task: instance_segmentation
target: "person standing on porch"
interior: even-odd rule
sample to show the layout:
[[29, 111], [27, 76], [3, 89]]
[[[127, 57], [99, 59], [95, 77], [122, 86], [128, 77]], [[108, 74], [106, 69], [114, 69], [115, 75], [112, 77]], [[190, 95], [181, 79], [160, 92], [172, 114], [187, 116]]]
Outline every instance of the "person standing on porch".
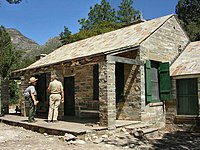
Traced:
[[30, 84], [28, 88], [28, 90], [30, 94], [29, 103], [30, 103], [30, 107], [28, 121], [29, 122], [31, 123], [36, 122], [34, 118], [36, 114], [36, 107], [39, 101], [37, 101], [37, 93], [35, 89], [36, 81], [39, 80], [34, 77], [31, 77], [29, 80], [29, 84]]
[[51, 82], [49, 84], [48, 89], [50, 93], [49, 102], [49, 109], [48, 118], [48, 122], [55, 122], [57, 121], [58, 113], [58, 108], [60, 104], [60, 102], [64, 103], [64, 94], [63, 87], [61, 82], [57, 80], [57, 76], [55, 75], [51, 75]]

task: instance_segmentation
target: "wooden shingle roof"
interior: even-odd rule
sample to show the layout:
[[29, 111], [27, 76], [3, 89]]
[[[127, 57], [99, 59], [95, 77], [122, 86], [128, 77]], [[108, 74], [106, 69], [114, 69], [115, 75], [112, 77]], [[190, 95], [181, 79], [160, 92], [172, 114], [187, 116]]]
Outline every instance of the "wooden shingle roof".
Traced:
[[103, 54], [109, 52], [115, 51], [115, 50], [127, 47], [132, 47], [137, 46], [149, 36], [153, 33], [170, 18], [175, 15], [170, 15], [166, 16], [154, 19], [137, 24], [132, 25], [113, 31], [92, 37], [72, 43], [63, 46], [55, 50], [51, 53], [49, 54], [45, 57], [37, 61], [26, 68], [20, 70], [22, 71], [24, 70], [37, 68], [52, 65], [50, 64], [55, 64], [71, 60], [88, 56], [92, 56], [98, 54]]
[[200, 41], [195, 41], [197, 42], [191, 42], [186, 48], [180, 55], [175, 62], [171, 65], [170, 70], [171, 73], [169, 74], [172, 76], [189, 75], [200, 74]]

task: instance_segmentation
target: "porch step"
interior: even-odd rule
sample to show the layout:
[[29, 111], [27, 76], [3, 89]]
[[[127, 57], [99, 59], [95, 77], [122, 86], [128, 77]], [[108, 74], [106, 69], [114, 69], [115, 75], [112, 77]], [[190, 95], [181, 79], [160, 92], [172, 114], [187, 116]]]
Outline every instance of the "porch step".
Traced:
[[143, 123], [140, 122], [140, 123], [127, 126], [125, 128], [129, 130], [135, 130], [147, 128], [151, 126], [151, 124]]
[[180, 124], [184, 123], [187, 124], [191, 124], [200, 123], [200, 117], [194, 116], [190, 116], [182, 115], [180, 116], [176, 116], [174, 120], [175, 125], [176, 124]]
[[140, 136], [144, 136], [145, 134], [145, 137], [152, 138], [154, 138], [158, 136], [158, 128], [154, 128], [153, 129], [152, 124], [144, 123], [140, 123], [136, 124], [125, 127], [127, 130], [132, 131], [133, 134], [135, 135], [135, 134], [139, 136], [140, 134]]
[[144, 134], [148, 134], [158, 131], [158, 128], [146, 128], [148, 129], [144, 129], [142, 130]]
[[116, 128], [121, 128], [122, 127], [126, 128], [130, 126], [134, 126], [135, 124], [135, 126], [141, 123], [141, 121], [134, 121], [120, 120], [116, 120]]

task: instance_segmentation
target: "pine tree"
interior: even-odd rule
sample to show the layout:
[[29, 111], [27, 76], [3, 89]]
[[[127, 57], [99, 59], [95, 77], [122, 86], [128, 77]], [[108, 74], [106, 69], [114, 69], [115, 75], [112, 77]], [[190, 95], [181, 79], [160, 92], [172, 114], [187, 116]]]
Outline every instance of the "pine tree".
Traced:
[[60, 40], [62, 44], [63, 45], [67, 44], [71, 42], [70, 39], [71, 31], [69, 31], [69, 30], [65, 25], [64, 28], [64, 32], [62, 32], [59, 34], [60, 38]]
[[119, 10], [117, 11], [117, 15], [118, 21], [122, 23], [127, 24], [133, 21], [134, 20], [139, 19], [139, 18], [141, 15], [141, 13], [137, 10], [134, 9], [132, 5], [133, 5], [133, 0], [123, 0], [121, 3], [120, 7], [119, 5]]
[[178, 16], [179, 19], [182, 20], [182, 23], [192, 42], [193, 41], [200, 40], [200, 0], [179, 0], [178, 4], [176, 6], [176, 12]]
[[11, 70], [12, 64], [14, 64], [15, 63], [17, 59], [15, 59], [15, 54], [16, 54], [12, 46], [11, 39], [9, 35], [6, 31], [4, 27], [2, 26], [0, 26], [0, 61], [1, 59], [0, 64], [0, 76], [4, 78], [8, 76], [9, 74], [10, 68]]
[[111, 8], [111, 5], [106, 0], [102, 0], [101, 3], [102, 4], [95, 4], [94, 8], [92, 7], [90, 7], [90, 12], [88, 14], [88, 19], [86, 19], [84, 18], [79, 20], [80, 25], [81, 23], [81, 29], [79, 30], [92, 29], [92, 28], [93, 25], [98, 24], [105, 21], [114, 22], [116, 22], [116, 19], [115, 10]]
[[88, 14], [88, 19], [84, 18], [80, 19], [79, 22], [81, 26], [80, 30], [81, 31], [77, 33], [72, 35], [70, 31], [70, 35], [67, 28], [65, 26], [66, 31], [62, 32], [60, 35], [62, 44], [66, 44], [80, 40], [104, 33], [118, 29], [122, 27], [122, 25], [130, 23], [133, 19], [137, 19], [141, 17], [142, 17], [141, 12], [137, 11], [131, 6], [133, 2], [132, 0], [123, 0], [120, 7], [118, 18], [119, 16], [119, 21], [117, 21], [116, 13], [114, 9], [112, 9], [111, 5], [106, 0], [102, 0], [100, 4], [95, 4], [94, 7], [90, 7], [90, 11]]

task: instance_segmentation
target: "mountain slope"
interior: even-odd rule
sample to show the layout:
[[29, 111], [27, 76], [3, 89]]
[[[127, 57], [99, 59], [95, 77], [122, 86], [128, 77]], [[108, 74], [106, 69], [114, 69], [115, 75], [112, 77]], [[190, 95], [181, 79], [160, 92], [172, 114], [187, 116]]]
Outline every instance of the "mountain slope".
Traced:
[[8, 28], [6, 29], [9, 34], [11, 38], [11, 40], [16, 50], [19, 50], [30, 51], [39, 49], [40, 45], [35, 42], [32, 40], [26, 37], [21, 33], [19, 33], [21, 32], [17, 30], [12, 28]]
[[21, 32], [16, 29], [10, 28], [8, 28], [6, 29], [9, 34], [11, 38], [12, 43], [16, 50], [19, 50], [24, 51], [23, 56], [34, 57], [39, 55], [42, 54], [40, 53], [45, 54], [43, 53], [48, 54], [57, 48], [61, 46], [61, 43], [58, 36], [51, 38], [49, 38], [47, 42], [44, 45], [40, 46], [39, 44], [23, 35]]

